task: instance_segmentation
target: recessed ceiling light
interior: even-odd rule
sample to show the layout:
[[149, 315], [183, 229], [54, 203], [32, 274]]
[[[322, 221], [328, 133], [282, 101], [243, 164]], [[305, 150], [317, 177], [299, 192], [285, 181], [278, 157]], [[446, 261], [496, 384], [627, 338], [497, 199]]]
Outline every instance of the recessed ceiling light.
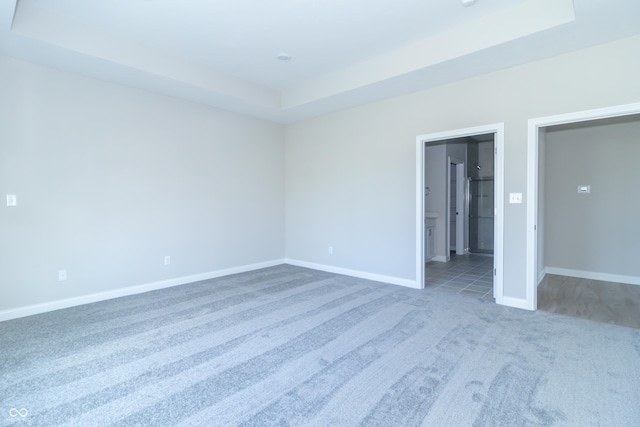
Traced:
[[281, 53], [277, 55], [276, 58], [281, 61], [289, 61], [292, 59], [291, 55], [285, 53]]
[[464, 7], [468, 7], [471, 6], [477, 2], [477, 0], [462, 0], [462, 4]]

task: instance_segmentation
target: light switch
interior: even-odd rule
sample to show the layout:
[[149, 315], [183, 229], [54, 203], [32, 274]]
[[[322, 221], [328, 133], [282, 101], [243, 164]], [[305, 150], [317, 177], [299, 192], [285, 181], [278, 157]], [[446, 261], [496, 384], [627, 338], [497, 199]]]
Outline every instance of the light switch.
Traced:
[[522, 204], [522, 193], [510, 193], [509, 196], [509, 203], [515, 204], [516, 203], [520, 204], [521, 202]]
[[17, 204], [17, 199], [16, 195], [7, 195], [6, 198], [7, 202], [7, 206], [16, 206]]

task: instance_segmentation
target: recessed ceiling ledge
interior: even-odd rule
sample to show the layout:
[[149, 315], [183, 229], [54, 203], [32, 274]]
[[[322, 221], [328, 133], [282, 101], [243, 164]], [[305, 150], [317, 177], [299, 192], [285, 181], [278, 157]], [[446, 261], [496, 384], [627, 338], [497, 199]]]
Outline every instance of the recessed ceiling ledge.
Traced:
[[362, 62], [307, 83], [296, 88], [283, 92], [282, 105], [283, 109], [290, 109], [336, 95], [430, 67], [441, 63], [565, 24], [576, 20], [573, 0], [527, 0], [478, 19], [399, 49]]
[[225, 74], [186, 58], [174, 55], [165, 50], [96, 28], [54, 13], [38, 6], [28, 0], [21, 0], [17, 5], [11, 30], [14, 34], [61, 48], [91, 56], [150, 74], [199, 88], [208, 92], [215, 92], [225, 97], [236, 98], [244, 102], [268, 109], [281, 109], [281, 98], [279, 92], [236, 77]]

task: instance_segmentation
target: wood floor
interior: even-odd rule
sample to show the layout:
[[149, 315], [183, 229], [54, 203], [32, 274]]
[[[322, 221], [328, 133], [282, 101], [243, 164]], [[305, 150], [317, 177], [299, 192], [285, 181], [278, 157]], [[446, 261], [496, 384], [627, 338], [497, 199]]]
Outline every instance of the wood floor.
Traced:
[[538, 309], [549, 312], [571, 316], [640, 329], [640, 286], [600, 281], [547, 274], [538, 287]]

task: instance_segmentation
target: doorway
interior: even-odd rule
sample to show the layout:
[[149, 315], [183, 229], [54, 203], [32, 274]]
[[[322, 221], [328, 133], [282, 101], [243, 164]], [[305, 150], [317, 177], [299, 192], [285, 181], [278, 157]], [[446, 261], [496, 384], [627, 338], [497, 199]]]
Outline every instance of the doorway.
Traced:
[[[571, 124], [640, 114], [640, 103], [626, 105], [533, 119], [529, 120], [527, 187], [527, 257], [526, 309], [537, 310], [537, 289], [538, 285], [545, 275], [544, 230], [545, 226], [544, 209], [544, 198], [540, 198], [540, 193], [544, 193], [544, 183], [541, 179], [542, 175], [539, 171], [545, 166], [540, 162], [544, 160], [544, 155], [539, 154], [545, 150], [545, 129], [552, 126]], [[581, 192], [582, 183], [578, 183], [577, 191]]]
[[[428, 148], [442, 146], [442, 141], [460, 144], [469, 138], [488, 136], [496, 148], [491, 150], [491, 156], [494, 161], [491, 169], [494, 180], [492, 190], [496, 196], [493, 200], [491, 212], [493, 216], [492, 238], [493, 252], [492, 267], [489, 271], [493, 280], [493, 296], [498, 304], [503, 304], [502, 262], [503, 204], [503, 170], [504, 124], [497, 124], [417, 136], [417, 158], [416, 169], [417, 175], [416, 234], [416, 274], [418, 287], [425, 288], [425, 222], [429, 222], [430, 226], [435, 222], [436, 237], [439, 250], [433, 260], [447, 263], [452, 255], [467, 254], [470, 248], [469, 235], [469, 182], [466, 178], [474, 175], [469, 173], [471, 165], [478, 170], [478, 161], [469, 161], [465, 148], [465, 154], [461, 154], [460, 148], [447, 153], [446, 148]], [[427, 168], [428, 150], [439, 153], [442, 157], [442, 174], [432, 168]], [[434, 205], [428, 197], [441, 199], [445, 207], [439, 210], [431, 209]], [[442, 183], [433, 181], [428, 184], [430, 174], [434, 174]], [[451, 248], [455, 248], [455, 252], [450, 252]], [[455, 215], [455, 221], [450, 219]], [[452, 209], [455, 202], [456, 209]]]

